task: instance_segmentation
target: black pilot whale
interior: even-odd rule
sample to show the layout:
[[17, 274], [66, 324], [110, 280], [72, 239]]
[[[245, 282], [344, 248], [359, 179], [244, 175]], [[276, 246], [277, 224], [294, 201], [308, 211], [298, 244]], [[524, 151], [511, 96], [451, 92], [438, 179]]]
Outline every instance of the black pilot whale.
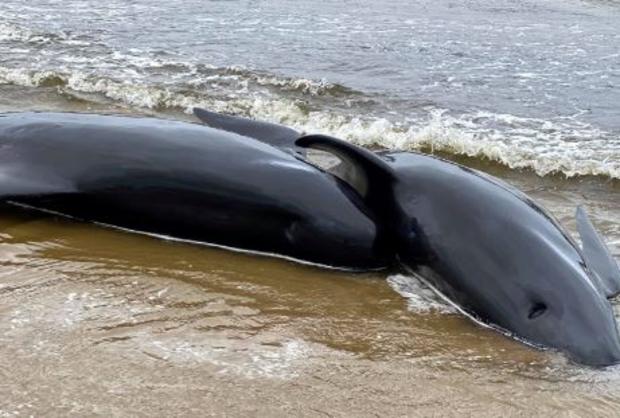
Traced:
[[[577, 362], [594, 366], [605, 366], [620, 363], [620, 339], [612, 308], [607, 299], [620, 293], [620, 269], [582, 209], [577, 210], [577, 223], [584, 248], [579, 248], [566, 231], [541, 207], [522, 193], [497, 179], [462, 166], [430, 156], [408, 152], [392, 152], [379, 155], [341, 140], [321, 135], [288, 135], [286, 140], [269, 141], [269, 136], [259, 138], [288, 151], [304, 153], [299, 148], [315, 148], [332, 153], [341, 160], [340, 175], [357, 190], [372, 213], [381, 233], [407, 269], [417, 273], [442, 295], [475, 320], [496, 327], [532, 344], [562, 350]], [[246, 120], [198, 109], [194, 112], [204, 122], [232, 131], [249, 131], [254, 123], [261, 128], [256, 130], [276, 129], [275, 125]]]
[[387, 261], [381, 251], [374, 222], [364, 213], [356, 193], [345, 183], [299, 160], [293, 155], [250, 138], [197, 124], [145, 118], [62, 113], [8, 113], [0, 116], [0, 200], [52, 211], [86, 220], [128, 229], [281, 256], [338, 268], [365, 269], [385, 267]]
[[[380, 156], [337, 139], [318, 135], [302, 136], [289, 128], [207, 113], [221, 123], [218, 130], [178, 122], [92, 115], [23, 113], [0, 116], [0, 198], [107, 224], [235, 247], [275, 253], [328, 265], [366, 268], [385, 264], [386, 254], [397, 253], [403, 265], [419, 273], [465, 311], [487, 323], [491, 323], [533, 343], [563, 350], [577, 361], [594, 366], [612, 365], [620, 360], [620, 343], [612, 310], [604, 296], [612, 296], [620, 290], [620, 271], [583, 211], [578, 212], [578, 227], [584, 246], [581, 250], [548, 214], [525, 196], [495, 179], [443, 160], [412, 153], [390, 153]], [[299, 160], [305, 147], [319, 148], [337, 154], [345, 163], [344, 182]], [[278, 137], [272, 148], [246, 136], [268, 143]]]

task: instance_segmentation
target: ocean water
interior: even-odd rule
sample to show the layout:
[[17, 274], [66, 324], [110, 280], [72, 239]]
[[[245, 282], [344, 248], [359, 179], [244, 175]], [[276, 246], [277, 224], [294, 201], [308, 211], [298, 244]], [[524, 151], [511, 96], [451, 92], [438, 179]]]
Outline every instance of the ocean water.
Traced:
[[[431, 152], [498, 176], [528, 193], [550, 210], [574, 234], [575, 206], [585, 205], [614, 255], [620, 259], [620, 2], [616, 0], [311, 1], [259, 0], [109, 0], [4, 0], [0, 6], [0, 112], [38, 110], [139, 114], [192, 121], [193, 106], [286, 124], [310, 133], [328, 133], [367, 147]], [[558, 354], [536, 351], [475, 325], [438, 300], [414, 278], [390, 272], [359, 276], [313, 269], [289, 263], [150, 239], [9, 208], [0, 208], [0, 406], [0, 417], [54, 413], [64, 415], [160, 415], [215, 414], [287, 416], [416, 415], [582, 414], [612, 415], [620, 409], [620, 372], [615, 368], [598, 372], [571, 365]], [[620, 301], [613, 302], [620, 318]]]
[[129, 108], [183, 111], [194, 105], [286, 123], [306, 130], [333, 133], [357, 143], [403, 149], [428, 148], [494, 160], [513, 168], [528, 168], [539, 174], [560, 173], [568, 176], [591, 174], [620, 178], [620, 88], [620, 6], [615, 2], [582, 2], [573, 0], [479, 1], [323, 1], [319, 7], [312, 1], [111, 1], [105, 3], [85, 0], [24, 2], [7, 0], [0, 9], [0, 82], [27, 87], [47, 87], [76, 100], [107, 101]]

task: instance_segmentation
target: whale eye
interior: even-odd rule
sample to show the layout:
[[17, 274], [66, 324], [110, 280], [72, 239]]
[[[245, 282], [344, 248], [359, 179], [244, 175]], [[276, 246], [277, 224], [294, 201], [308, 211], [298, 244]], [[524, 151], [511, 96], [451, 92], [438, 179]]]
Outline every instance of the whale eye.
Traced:
[[539, 302], [534, 304], [531, 306], [528, 316], [529, 319], [534, 319], [540, 316], [546, 312], [547, 308], [546, 304], [542, 303], [543, 302]]

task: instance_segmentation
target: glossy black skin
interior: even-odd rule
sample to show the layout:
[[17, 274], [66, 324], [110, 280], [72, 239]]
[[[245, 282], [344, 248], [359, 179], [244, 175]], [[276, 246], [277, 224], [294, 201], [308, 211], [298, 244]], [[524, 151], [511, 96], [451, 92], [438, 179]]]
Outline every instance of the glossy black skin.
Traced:
[[397, 251], [402, 263], [428, 279], [443, 293], [477, 318], [500, 327], [529, 342], [561, 350], [580, 363], [595, 366], [606, 366], [620, 362], [620, 339], [610, 302], [593, 286], [593, 279], [576, 244], [552, 217], [524, 194], [496, 179], [465, 167], [432, 157], [413, 153], [390, 153], [382, 156], [395, 173], [388, 186], [391, 196], [382, 196], [383, 202], [390, 202], [390, 207], [385, 209], [391, 233], [397, 242]]
[[521, 192], [492, 177], [462, 166], [430, 156], [408, 152], [376, 154], [341, 140], [320, 135], [309, 135], [296, 140], [296, 145], [331, 152], [340, 158], [347, 167], [341, 171], [364, 197], [364, 202], [373, 212], [380, 232], [407, 269], [418, 273], [458, 306], [480, 321], [501, 328], [513, 336], [532, 344], [561, 350], [578, 363], [600, 367], [620, 363], [620, 339], [612, 307], [587, 264], [581, 250], [559, 224], [538, 205]]
[[[583, 253], [561, 226], [538, 205], [522, 193], [499, 180], [462, 166], [436, 158], [414, 153], [385, 153], [380, 157], [368, 151], [336, 139], [319, 135], [311, 135], [297, 138], [283, 130], [277, 141], [265, 135], [261, 140], [286, 150], [309, 146], [333, 153], [344, 162], [337, 171], [363, 196], [364, 204], [372, 211], [387, 250], [398, 254], [401, 262], [407, 269], [418, 272], [450, 299], [478, 320], [501, 328], [514, 336], [540, 346], [552, 347], [563, 351], [578, 362], [594, 366], [606, 366], [620, 362], [620, 339], [612, 309], [601, 286], [587, 265]], [[207, 123], [221, 121], [233, 129], [244, 129], [254, 122], [197, 110], [196, 115]]]
[[375, 224], [364, 212], [358, 197], [346, 184], [280, 150], [246, 137], [194, 124], [145, 118], [58, 113], [17, 113], [0, 115], [0, 200], [8, 200], [62, 213], [82, 219], [130, 229], [244, 249], [277, 254], [334, 267], [362, 269], [383, 267], [387, 261], [378, 244]]

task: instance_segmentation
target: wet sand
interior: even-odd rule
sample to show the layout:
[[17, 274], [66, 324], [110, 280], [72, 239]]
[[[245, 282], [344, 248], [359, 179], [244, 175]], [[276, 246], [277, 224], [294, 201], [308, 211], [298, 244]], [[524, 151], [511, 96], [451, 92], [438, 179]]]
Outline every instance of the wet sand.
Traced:
[[614, 413], [620, 402], [618, 372], [593, 371], [569, 365], [559, 355], [532, 350], [493, 332], [478, 327], [458, 315], [433, 311], [411, 312], [405, 300], [388, 285], [383, 274], [352, 275], [304, 267], [289, 262], [158, 240], [5, 207], [0, 213], [0, 374], [0, 416], [116, 415], [157, 416], [207, 415], [260, 416], [382, 416], [503, 414]]

